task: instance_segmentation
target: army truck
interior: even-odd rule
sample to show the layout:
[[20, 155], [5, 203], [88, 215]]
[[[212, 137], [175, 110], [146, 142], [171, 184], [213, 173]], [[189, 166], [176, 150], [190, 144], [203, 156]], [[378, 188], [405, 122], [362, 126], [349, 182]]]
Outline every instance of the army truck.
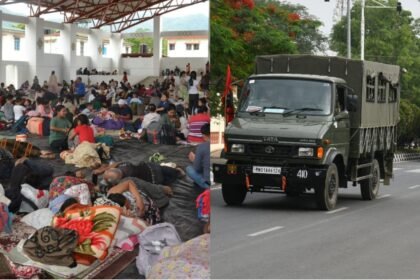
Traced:
[[330, 210], [335, 208], [339, 189], [348, 187], [348, 181], [354, 186], [360, 185], [363, 200], [373, 200], [377, 196], [381, 181], [386, 185], [390, 185], [390, 180], [393, 176], [393, 159], [396, 146], [397, 124], [399, 120], [400, 78], [400, 70], [398, 66], [367, 61], [353, 60], [335, 57], [326, 57], [306, 55], [257, 56], [255, 73], [248, 78], [241, 93], [235, 118], [225, 129], [224, 163], [213, 164], [214, 180], [222, 185], [222, 194], [225, 202], [229, 205], [238, 205], [242, 204], [248, 192], [284, 193], [291, 197], [304, 193], [313, 193], [318, 206], [321, 210]]

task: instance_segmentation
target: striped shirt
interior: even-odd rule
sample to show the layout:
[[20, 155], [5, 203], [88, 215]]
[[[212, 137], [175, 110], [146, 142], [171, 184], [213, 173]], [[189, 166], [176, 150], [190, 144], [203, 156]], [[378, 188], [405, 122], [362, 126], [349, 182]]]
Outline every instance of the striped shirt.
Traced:
[[202, 113], [191, 116], [189, 119], [189, 127], [188, 142], [200, 143], [204, 142], [201, 131], [201, 127], [205, 124], [210, 123], [210, 118], [208, 114], [207, 114]]

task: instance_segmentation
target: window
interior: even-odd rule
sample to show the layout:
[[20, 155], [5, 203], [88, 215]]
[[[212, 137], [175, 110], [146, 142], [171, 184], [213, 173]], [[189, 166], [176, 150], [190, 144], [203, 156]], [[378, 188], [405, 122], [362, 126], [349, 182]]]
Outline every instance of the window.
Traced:
[[393, 87], [391, 84], [389, 87], [389, 94], [388, 101], [389, 103], [393, 103], [397, 102], [397, 87]]
[[199, 44], [194, 44], [194, 46], [193, 44], [194, 50], [199, 50]]
[[80, 41], [80, 56], [84, 56], [84, 42], [82, 41]]
[[379, 79], [378, 84], [378, 103], [385, 103], [386, 101], [386, 80], [382, 79]]
[[14, 50], [16, 51], [20, 51], [20, 38], [18, 37], [14, 37]]
[[343, 111], [345, 111], [345, 100], [346, 90], [344, 87], [340, 86], [337, 87], [336, 95], [336, 99], [335, 108], [334, 107], [335, 114], [337, 114]]
[[369, 102], [375, 102], [375, 77], [368, 76], [366, 84], [367, 84], [366, 89], [366, 101]]
[[102, 56], [106, 56], [107, 54], [107, 48], [104, 44], [102, 47]]
[[186, 50], [192, 50], [192, 44], [186, 44]]
[[174, 49], [175, 51], [175, 43], [170, 43], [169, 46], [169, 50], [173, 51]]

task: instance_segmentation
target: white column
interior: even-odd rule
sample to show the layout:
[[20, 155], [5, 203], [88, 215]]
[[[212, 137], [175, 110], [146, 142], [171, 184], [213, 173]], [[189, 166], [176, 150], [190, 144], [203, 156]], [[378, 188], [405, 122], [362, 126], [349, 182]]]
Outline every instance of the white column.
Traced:
[[112, 71], [117, 70], [119, 75], [120, 74], [122, 73], [121, 65], [122, 41], [121, 33], [114, 33], [111, 35], [110, 42], [110, 50], [109, 50], [112, 55], [111, 57], [112, 59], [112, 66], [111, 73]]
[[88, 48], [87, 52], [91, 59], [91, 66], [92, 68], [96, 68], [98, 71], [102, 71], [104, 69], [99, 69], [101, 65], [99, 61], [103, 55], [99, 52], [99, 48], [102, 48], [102, 39], [100, 30], [94, 29], [92, 29], [90, 35], [89, 33], [87, 48]]
[[29, 76], [29, 80], [32, 80], [35, 75], [37, 75], [39, 79], [41, 86], [44, 80], [48, 80], [50, 73], [43, 73], [40, 71], [42, 62], [44, 59], [44, 33], [43, 24], [44, 20], [42, 18], [28, 17], [28, 23], [26, 26], [25, 36], [26, 52], [28, 60], [29, 66], [28, 72]]
[[[2, 14], [3, 14], [1, 10], [0, 11], [0, 71], [2, 70], [1, 65], [3, 60], [2, 55], [2, 46], [3, 42], [2, 33], [3, 35], [2, 28]], [[2, 78], [3, 74], [4, 73], [0, 72], [0, 78], [3, 82], [4, 78]]]
[[361, 36], [360, 40], [361, 44], [361, 58], [359, 59], [364, 60], [365, 58], [365, 49], [364, 51], [365, 45], [365, 0], [362, 0], [361, 3]]
[[161, 26], [160, 16], [156, 16], [158, 17], [154, 17], [153, 21], [153, 67], [154, 71], [153, 72], [154, 76], [159, 76], [160, 70], [160, 64], [162, 56], [162, 41], [160, 31], [160, 24]]
[[75, 26], [72, 24], [64, 24], [64, 27], [60, 34], [61, 47], [63, 51], [63, 72], [62, 70], [63, 75], [62, 79], [63, 79], [70, 83], [70, 80], [75, 80], [77, 67], [75, 64], [76, 54], [76, 43], [77, 39], [76, 35]]

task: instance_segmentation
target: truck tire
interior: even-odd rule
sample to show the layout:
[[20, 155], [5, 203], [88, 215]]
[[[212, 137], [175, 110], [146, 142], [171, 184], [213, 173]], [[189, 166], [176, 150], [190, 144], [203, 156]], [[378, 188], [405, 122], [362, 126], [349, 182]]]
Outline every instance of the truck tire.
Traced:
[[372, 177], [368, 179], [364, 180], [360, 182], [361, 191], [362, 199], [365, 200], [371, 200], [375, 199], [379, 191], [380, 181], [380, 170], [378, 161], [375, 158], [372, 163]]
[[338, 196], [339, 181], [339, 177], [338, 172], [336, 165], [333, 163], [328, 167], [324, 184], [315, 189], [316, 200], [319, 209], [328, 211], [334, 209], [336, 205]]
[[229, 205], [234, 206], [238, 206], [242, 204], [245, 198], [247, 193], [247, 188], [243, 185], [232, 185], [222, 184], [222, 192], [223, 198], [226, 204]]

